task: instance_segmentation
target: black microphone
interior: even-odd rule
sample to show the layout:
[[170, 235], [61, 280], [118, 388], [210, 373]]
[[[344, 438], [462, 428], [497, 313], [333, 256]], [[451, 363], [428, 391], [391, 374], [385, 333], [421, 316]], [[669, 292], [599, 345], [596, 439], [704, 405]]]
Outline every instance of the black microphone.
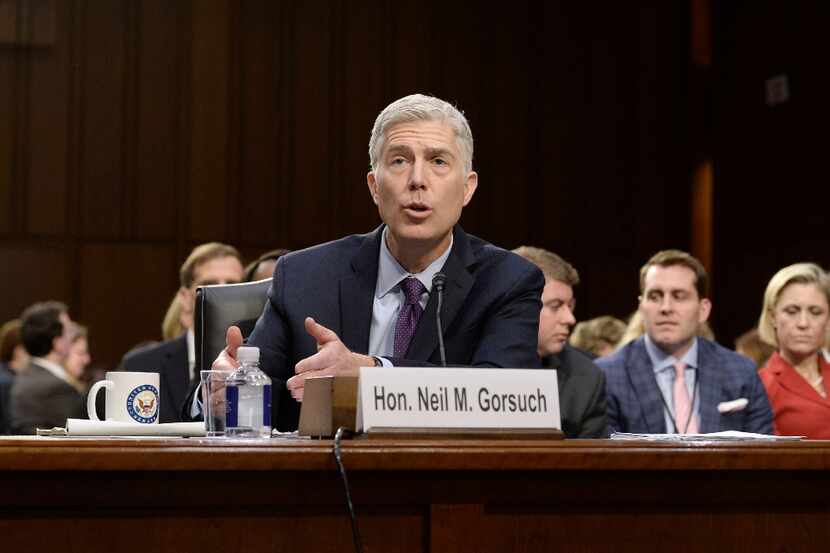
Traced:
[[434, 276], [432, 280], [432, 289], [438, 293], [436, 317], [440, 357], [442, 366], [446, 368], [446, 360], [441, 319], [441, 312], [443, 300], [443, 293], [446, 281], [446, 275], [438, 271]]

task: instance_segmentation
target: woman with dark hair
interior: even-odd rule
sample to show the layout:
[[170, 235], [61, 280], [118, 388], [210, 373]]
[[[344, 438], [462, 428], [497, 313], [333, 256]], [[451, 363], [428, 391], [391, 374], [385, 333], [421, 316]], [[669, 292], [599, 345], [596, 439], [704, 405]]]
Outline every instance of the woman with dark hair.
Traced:
[[252, 282], [262, 280], [272, 277], [278, 259], [282, 256], [290, 252], [290, 250], [284, 249], [276, 249], [265, 253], [246, 267], [244, 271], [244, 282]]

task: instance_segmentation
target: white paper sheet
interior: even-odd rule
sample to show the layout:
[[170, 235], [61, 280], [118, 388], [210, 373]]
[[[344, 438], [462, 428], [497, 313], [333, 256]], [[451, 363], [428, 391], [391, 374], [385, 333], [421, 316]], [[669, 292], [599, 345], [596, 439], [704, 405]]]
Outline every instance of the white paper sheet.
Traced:
[[627, 433], [612, 433], [611, 439], [618, 440], [639, 440], [679, 442], [696, 441], [794, 441], [801, 440], [803, 436], [783, 436], [752, 433], [737, 431], [722, 431], [722, 432], [695, 434], [649, 434]]
[[94, 421], [83, 419], [67, 419], [67, 430], [68, 436], [181, 436], [185, 437], [196, 436], [205, 436], [204, 422], [163, 423], [155, 424], [125, 423], [110, 421]]

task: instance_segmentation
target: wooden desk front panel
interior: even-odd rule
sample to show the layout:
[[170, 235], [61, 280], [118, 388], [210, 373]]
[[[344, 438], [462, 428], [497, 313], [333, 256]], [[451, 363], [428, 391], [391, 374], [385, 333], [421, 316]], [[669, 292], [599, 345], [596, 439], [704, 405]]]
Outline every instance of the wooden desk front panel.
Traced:
[[[830, 447], [822, 443], [754, 447], [633, 445], [604, 442], [518, 443], [376, 443], [354, 441], [343, 448], [366, 552], [563, 551], [823, 551], [830, 542]], [[183, 440], [133, 443], [0, 442], [0, 536], [7, 551], [197, 551], [201, 553], [245, 551], [352, 551], [350, 526], [345, 511], [342, 488], [327, 443], [236, 448]]]

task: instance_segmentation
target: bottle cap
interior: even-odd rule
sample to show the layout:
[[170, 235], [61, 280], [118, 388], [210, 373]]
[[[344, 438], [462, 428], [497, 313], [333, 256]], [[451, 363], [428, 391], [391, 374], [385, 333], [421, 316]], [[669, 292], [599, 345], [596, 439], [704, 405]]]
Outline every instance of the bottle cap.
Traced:
[[237, 349], [237, 359], [241, 364], [245, 364], [258, 363], [259, 361], [260, 351], [258, 347], [248, 346], [242, 346]]

